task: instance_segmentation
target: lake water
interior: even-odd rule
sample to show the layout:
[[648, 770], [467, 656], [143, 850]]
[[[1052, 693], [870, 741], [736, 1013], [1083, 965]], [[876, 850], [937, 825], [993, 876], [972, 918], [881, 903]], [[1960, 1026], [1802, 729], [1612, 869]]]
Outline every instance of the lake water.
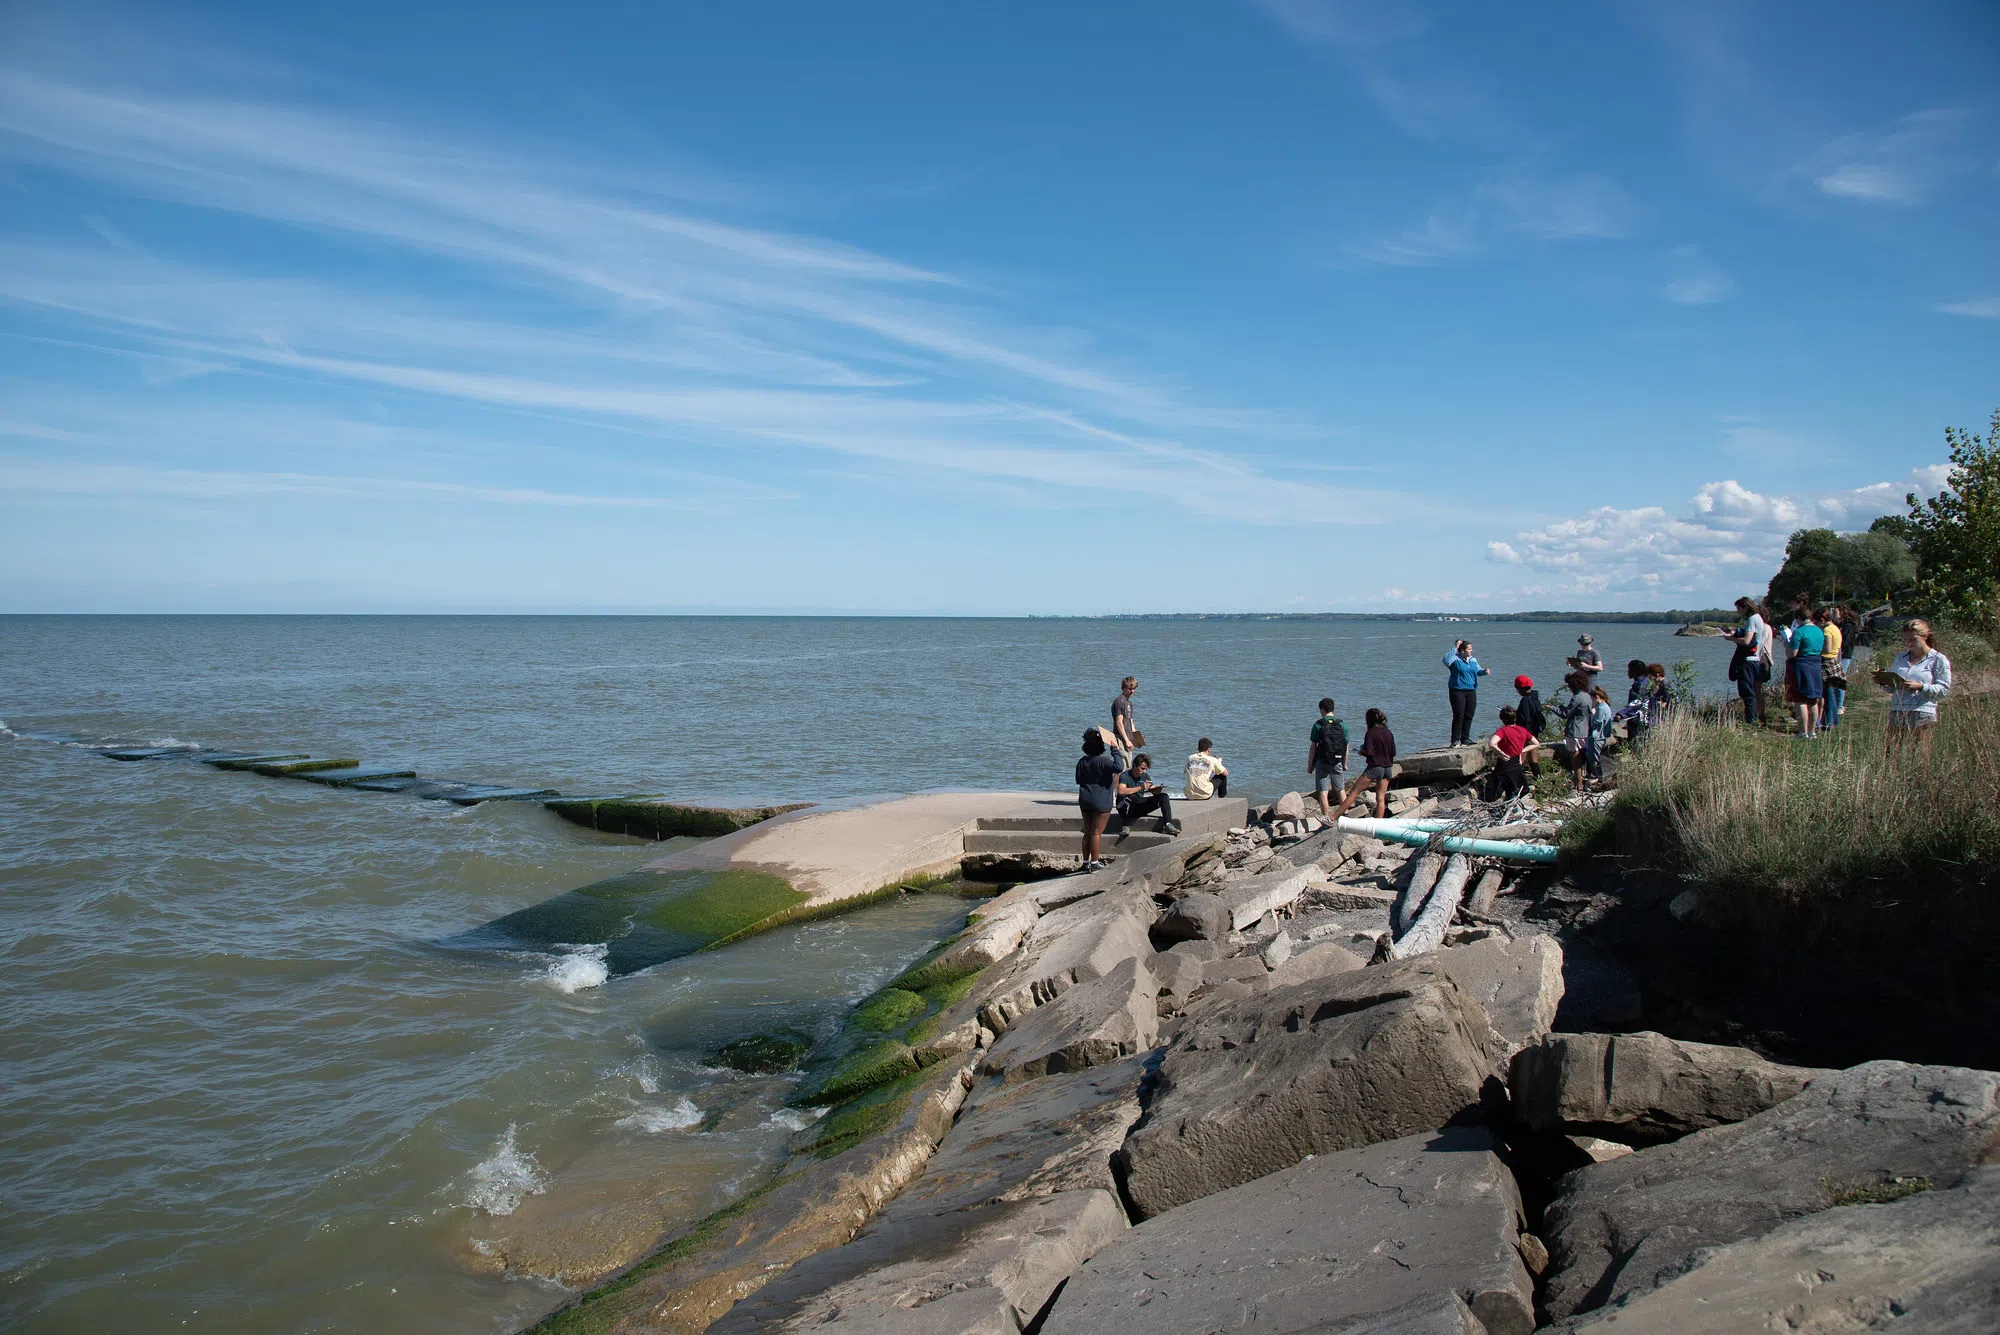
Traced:
[[[1298, 784], [1316, 699], [1332, 692], [1351, 723], [1378, 704], [1407, 750], [1444, 741], [1449, 723], [1440, 656], [1465, 633], [1500, 684], [1523, 670], [1552, 687], [1580, 629], [1592, 629], [1607, 661], [1695, 659], [1711, 690], [1725, 690], [1726, 641], [1674, 638], [1667, 626], [1244, 621], [556, 618], [0, 618], [0, 1064], [0, 1324], [13, 1331], [511, 1331], [561, 1302], [571, 1281], [728, 1201], [780, 1157], [801, 1116], [785, 1107], [787, 1079], [718, 1072], [705, 1059], [721, 1042], [781, 1024], [820, 1030], [964, 920], [962, 900], [917, 895], [608, 981], [587, 954], [500, 957], [439, 948], [463, 929], [658, 856], [660, 847], [577, 829], [530, 803], [457, 806], [228, 773], [173, 758], [124, 764], [29, 734], [351, 756], [442, 777], [589, 792], [657, 791], [683, 799], [767, 802], [949, 788], [1066, 788], [1081, 728], [1104, 720], [1121, 675], [1139, 675], [1138, 720], [1171, 783], [1198, 734], [1213, 736], [1240, 792], [1271, 795]], [[1499, 684], [1481, 694], [1482, 724], [1513, 694]]]

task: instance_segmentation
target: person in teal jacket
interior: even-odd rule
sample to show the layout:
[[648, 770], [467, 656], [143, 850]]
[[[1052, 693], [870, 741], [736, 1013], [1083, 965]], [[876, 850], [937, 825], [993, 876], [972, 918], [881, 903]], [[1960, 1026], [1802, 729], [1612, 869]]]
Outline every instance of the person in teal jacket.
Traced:
[[1478, 678], [1489, 673], [1473, 655], [1470, 641], [1460, 639], [1443, 659], [1448, 675], [1448, 692], [1452, 709], [1451, 745], [1471, 745], [1471, 733], [1476, 712]]

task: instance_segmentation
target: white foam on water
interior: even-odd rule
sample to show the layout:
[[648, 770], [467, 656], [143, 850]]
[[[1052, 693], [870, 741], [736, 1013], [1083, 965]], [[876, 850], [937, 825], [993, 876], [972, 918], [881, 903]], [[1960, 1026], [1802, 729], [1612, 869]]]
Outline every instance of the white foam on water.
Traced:
[[650, 1134], [681, 1130], [699, 1124], [704, 1114], [690, 1099], [682, 1096], [670, 1108], [643, 1107], [629, 1116], [620, 1119], [615, 1125], [621, 1128], [638, 1130]]
[[807, 1109], [779, 1108], [767, 1120], [767, 1124], [789, 1131], [801, 1131], [825, 1115], [826, 1109]]
[[493, 1216], [510, 1215], [527, 1196], [544, 1192], [547, 1187], [547, 1177], [533, 1156], [517, 1147], [517, 1126], [511, 1122], [490, 1156], [471, 1170], [465, 1205]]
[[563, 953], [553, 958], [542, 976], [544, 981], [566, 995], [599, 987], [608, 980], [608, 945], [599, 944], [558, 944], [555, 948]]

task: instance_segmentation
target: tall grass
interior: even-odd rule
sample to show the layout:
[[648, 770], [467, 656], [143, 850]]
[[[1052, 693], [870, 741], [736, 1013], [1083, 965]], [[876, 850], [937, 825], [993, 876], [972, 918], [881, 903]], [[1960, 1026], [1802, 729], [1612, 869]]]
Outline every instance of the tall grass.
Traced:
[[1885, 755], [1886, 710], [1856, 668], [1853, 704], [1835, 731], [1811, 742], [1759, 728], [1720, 726], [1690, 711], [1671, 716], [1649, 734], [1644, 748], [1621, 767], [1617, 800], [1621, 824], [1634, 823], [1718, 904], [1757, 914], [1839, 906], [1840, 901], [1874, 902], [1968, 892], [1991, 883], [2000, 848], [2000, 695], [1953, 695], [1944, 702], [1927, 756], [1913, 747]]

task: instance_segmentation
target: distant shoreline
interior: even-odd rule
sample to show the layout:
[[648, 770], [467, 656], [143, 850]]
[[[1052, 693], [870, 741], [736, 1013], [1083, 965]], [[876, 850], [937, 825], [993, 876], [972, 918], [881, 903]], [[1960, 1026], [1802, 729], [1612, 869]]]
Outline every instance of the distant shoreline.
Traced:
[[1359, 621], [1417, 623], [1442, 622], [1486, 622], [1660, 624], [1722, 623], [1736, 620], [1736, 614], [1729, 609], [1712, 609], [1621, 612], [1541, 611], [1505, 613], [1490, 612], [1356, 613], [1155, 613], [1108, 614], [1088, 617], [1041, 616], [1029, 619], [1155, 620]]

